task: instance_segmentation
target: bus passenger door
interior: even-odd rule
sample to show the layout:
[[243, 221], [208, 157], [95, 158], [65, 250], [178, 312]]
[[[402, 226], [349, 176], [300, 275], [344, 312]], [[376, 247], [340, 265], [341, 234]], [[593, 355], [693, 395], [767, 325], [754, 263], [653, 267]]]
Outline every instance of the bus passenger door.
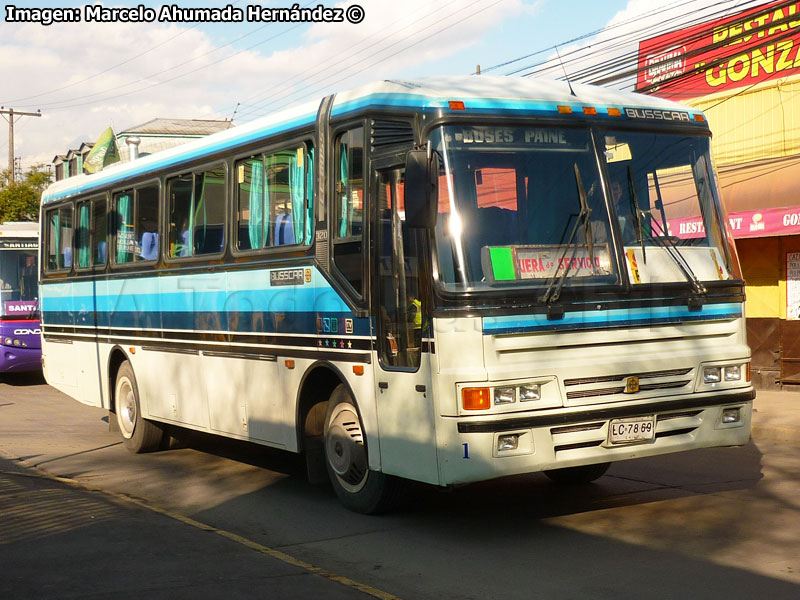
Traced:
[[438, 475], [431, 380], [430, 355], [423, 341], [428, 323], [428, 309], [422, 281], [425, 231], [407, 228], [403, 206], [403, 168], [378, 171], [375, 209], [376, 223], [372, 233], [375, 260], [373, 264], [373, 310], [377, 348], [374, 367], [382, 468], [386, 473], [437, 483]]

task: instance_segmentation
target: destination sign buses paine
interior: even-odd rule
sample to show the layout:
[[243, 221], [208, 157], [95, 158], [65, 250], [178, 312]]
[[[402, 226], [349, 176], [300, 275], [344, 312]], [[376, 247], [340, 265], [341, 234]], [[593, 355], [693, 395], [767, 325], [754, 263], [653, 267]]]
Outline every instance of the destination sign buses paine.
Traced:
[[[328, 476], [344, 505], [367, 514], [386, 509], [403, 496], [407, 479], [445, 486], [544, 470], [554, 481], [591, 482], [616, 461], [748, 441], [753, 397], [743, 315], [744, 286], [709, 155], [709, 128], [701, 112], [658, 99], [597, 88], [552, 82], [482, 77], [380, 82], [297, 107], [98, 173], [57, 182], [43, 194], [41, 291], [44, 365], [47, 382], [85, 403], [107, 408], [128, 449], [138, 453], [163, 448], [164, 440], [184, 427], [306, 454], [310, 477]], [[688, 236], [667, 226], [687, 217], [704, 223]]]

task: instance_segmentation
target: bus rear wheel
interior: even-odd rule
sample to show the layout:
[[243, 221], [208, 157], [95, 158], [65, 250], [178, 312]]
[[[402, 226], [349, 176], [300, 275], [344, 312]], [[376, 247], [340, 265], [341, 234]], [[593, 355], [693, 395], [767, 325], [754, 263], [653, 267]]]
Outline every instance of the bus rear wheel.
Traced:
[[545, 475], [556, 483], [570, 485], [586, 484], [596, 480], [605, 474], [610, 466], [610, 462], [602, 463], [544, 471]]
[[156, 424], [143, 418], [141, 413], [138, 389], [132, 367], [128, 361], [124, 361], [121, 365], [118, 372], [115, 385], [115, 407], [117, 423], [126, 448], [133, 453], [145, 453], [159, 449], [163, 439], [164, 433], [163, 429]]
[[401, 493], [401, 480], [369, 469], [367, 449], [362, 424], [352, 397], [344, 384], [340, 384], [333, 392], [329, 400], [325, 423], [324, 439], [325, 461], [329, 478], [340, 501], [347, 509], [364, 514], [374, 514], [386, 511], [394, 506]]

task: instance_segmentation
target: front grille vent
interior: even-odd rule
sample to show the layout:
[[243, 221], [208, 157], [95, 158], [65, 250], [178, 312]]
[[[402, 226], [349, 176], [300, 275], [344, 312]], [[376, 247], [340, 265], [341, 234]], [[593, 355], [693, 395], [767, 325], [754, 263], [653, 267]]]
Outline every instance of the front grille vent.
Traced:
[[[576, 399], [610, 395], [621, 394], [625, 394], [625, 386], [604, 388], [567, 392], [567, 399]], [[657, 390], [674, 389], [687, 386], [692, 380], [680, 380], [680, 381], [646, 384], [642, 384], [638, 387], [640, 392]]]
[[370, 125], [370, 141], [373, 153], [393, 153], [412, 149], [414, 145], [414, 132], [411, 123], [399, 121], [377, 120], [371, 120]]
[[629, 373], [614, 375], [594, 377], [567, 379], [563, 381], [565, 386], [583, 385], [610, 382], [617, 382], [625, 379], [629, 377], [637, 377], [640, 379], [645, 379], [667, 377], [677, 377], [685, 375], [693, 369], [689, 368], [638, 373]]

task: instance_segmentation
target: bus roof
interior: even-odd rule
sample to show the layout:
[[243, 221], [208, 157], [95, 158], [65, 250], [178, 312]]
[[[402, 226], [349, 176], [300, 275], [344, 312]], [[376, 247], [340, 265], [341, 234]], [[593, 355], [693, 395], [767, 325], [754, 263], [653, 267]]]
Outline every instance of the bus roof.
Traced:
[[7, 222], [0, 224], [0, 239], [5, 238], [37, 238], [39, 234], [39, 224], [36, 222]]
[[[577, 118], [590, 118], [665, 122], [679, 120], [707, 128], [702, 112], [656, 97], [573, 83], [574, 96], [567, 82], [511, 77], [485, 76], [448, 76], [436, 78], [378, 81], [336, 95], [331, 114], [333, 118], [343, 117], [366, 109], [429, 112], [437, 114], [490, 114], [556, 116], [569, 110]], [[271, 114], [239, 126], [125, 163], [116, 163], [96, 174], [71, 177], [52, 184], [42, 195], [43, 204], [113, 185], [163, 169], [174, 168], [284, 132], [312, 126], [316, 119], [319, 99]]]

